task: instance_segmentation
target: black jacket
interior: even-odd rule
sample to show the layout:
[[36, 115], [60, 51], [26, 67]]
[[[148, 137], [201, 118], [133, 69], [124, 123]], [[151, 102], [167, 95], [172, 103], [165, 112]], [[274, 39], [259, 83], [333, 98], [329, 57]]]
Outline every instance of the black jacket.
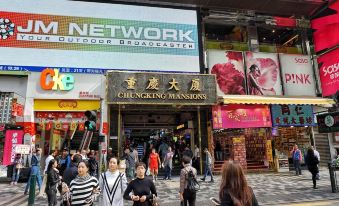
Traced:
[[305, 159], [307, 161], [305, 161], [309, 171], [312, 173], [319, 173], [319, 171], [318, 167], [319, 161], [317, 157], [313, 155], [307, 155]]
[[[233, 200], [232, 199], [229, 193], [227, 192], [229, 191], [224, 191], [223, 194], [223, 198], [220, 200], [221, 204], [219, 205], [224, 206], [234, 206]], [[254, 193], [253, 192], [252, 188], [250, 188], [250, 189], [252, 193], [252, 206], [259, 206], [259, 205], [256, 198]]]
[[60, 181], [59, 174], [56, 170], [52, 169], [50, 169], [47, 173], [47, 174], [46, 191], [52, 189], [56, 189], [56, 187], [59, 181]]
[[76, 165], [72, 162], [69, 168], [67, 168], [64, 172], [63, 176], [63, 180], [69, 187], [71, 182], [71, 181], [76, 178], [76, 177], [78, 174], [78, 169]]

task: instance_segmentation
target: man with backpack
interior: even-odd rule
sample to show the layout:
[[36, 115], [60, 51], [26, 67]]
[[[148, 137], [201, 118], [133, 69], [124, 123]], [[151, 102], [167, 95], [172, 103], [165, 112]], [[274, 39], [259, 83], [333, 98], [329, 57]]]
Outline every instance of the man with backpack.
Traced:
[[293, 164], [296, 172], [296, 175], [300, 175], [302, 174], [301, 171], [301, 167], [302, 155], [300, 150], [299, 150], [297, 145], [294, 145], [294, 147], [291, 153], [292, 153]]
[[189, 205], [190, 206], [195, 206], [196, 198], [196, 193], [199, 189], [200, 187], [196, 178], [197, 178], [197, 173], [196, 169], [191, 166], [190, 161], [191, 163], [191, 158], [188, 156], [183, 156], [182, 161], [183, 167], [185, 168], [181, 169], [180, 178], [180, 185], [179, 196], [181, 203], [181, 205], [185, 206]]

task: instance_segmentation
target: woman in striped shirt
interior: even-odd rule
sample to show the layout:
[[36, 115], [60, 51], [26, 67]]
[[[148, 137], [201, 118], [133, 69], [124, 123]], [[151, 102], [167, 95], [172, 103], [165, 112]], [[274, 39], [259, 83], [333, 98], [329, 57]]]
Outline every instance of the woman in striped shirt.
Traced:
[[98, 180], [94, 177], [90, 176], [88, 172], [89, 170], [89, 165], [88, 161], [87, 161], [82, 160], [78, 165], [78, 176], [70, 183], [71, 203], [72, 206], [92, 206], [95, 198], [99, 193], [99, 187]]

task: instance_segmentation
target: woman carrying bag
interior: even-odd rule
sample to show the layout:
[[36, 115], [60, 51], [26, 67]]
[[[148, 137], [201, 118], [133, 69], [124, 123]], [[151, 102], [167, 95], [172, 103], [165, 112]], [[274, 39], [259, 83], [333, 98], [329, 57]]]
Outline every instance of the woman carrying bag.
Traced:
[[123, 199], [124, 191], [126, 190], [127, 186], [127, 182], [126, 175], [123, 173], [119, 172], [119, 162], [117, 158], [113, 157], [112, 156], [109, 160], [108, 165], [109, 163], [109, 169], [105, 172], [101, 174], [99, 181], [99, 187], [103, 194], [103, 199], [100, 205], [105, 206], [123, 206]]
[[75, 179], [71, 181], [70, 185], [71, 203], [72, 206], [93, 206], [93, 202], [100, 192], [99, 189], [99, 185], [98, 180], [94, 177], [89, 175], [89, 165], [88, 161], [83, 160], [79, 162], [78, 167], [78, 175]]
[[57, 161], [53, 159], [51, 161], [50, 159], [47, 169], [47, 179], [45, 191], [47, 195], [48, 199], [48, 206], [53, 206], [57, 205], [57, 187], [58, 183], [60, 183], [59, 171], [55, 168], [57, 168]]
[[136, 168], [137, 178], [131, 181], [128, 185], [126, 190], [124, 194], [124, 199], [133, 201], [133, 206], [151, 206], [155, 204], [151, 202], [157, 195], [156, 189], [154, 184], [152, 180], [147, 178], [145, 178], [145, 173], [146, 167], [145, 163], [141, 162], [136, 163]]

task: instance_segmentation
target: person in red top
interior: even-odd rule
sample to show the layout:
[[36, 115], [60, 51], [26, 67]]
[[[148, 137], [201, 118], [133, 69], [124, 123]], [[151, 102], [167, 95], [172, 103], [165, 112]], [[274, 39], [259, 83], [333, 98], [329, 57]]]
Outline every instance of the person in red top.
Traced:
[[160, 158], [158, 152], [157, 154], [155, 148], [153, 148], [151, 153], [149, 157], [149, 168], [152, 175], [153, 176], [153, 180], [156, 181], [157, 179], [159, 164], [161, 163]]

